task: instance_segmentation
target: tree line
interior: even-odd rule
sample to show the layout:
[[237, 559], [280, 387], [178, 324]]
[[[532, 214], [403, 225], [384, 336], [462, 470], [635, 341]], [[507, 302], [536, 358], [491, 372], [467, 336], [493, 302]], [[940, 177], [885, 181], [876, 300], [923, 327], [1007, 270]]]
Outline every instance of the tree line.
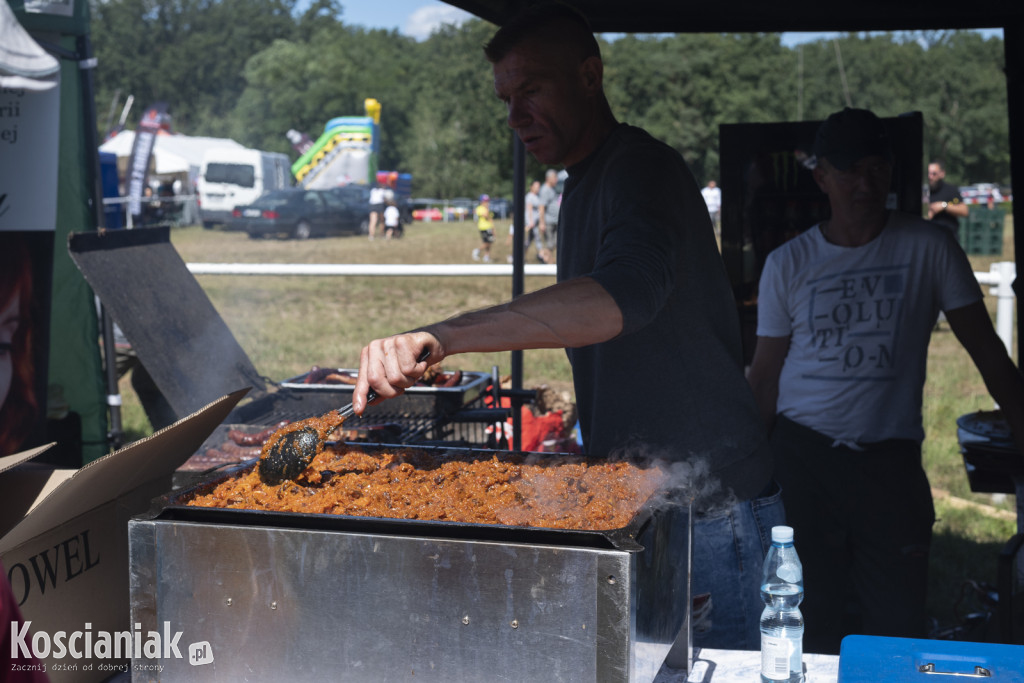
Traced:
[[[371, 96], [382, 103], [380, 168], [412, 173], [414, 195], [450, 198], [485, 193], [508, 196], [512, 189], [512, 134], [505, 124], [504, 106], [494, 97], [490, 68], [480, 49], [497, 27], [478, 19], [440, 29], [421, 43], [392, 31], [369, 30], [344, 22], [344, 5], [336, 0], [316, 0], [300, 12], [298, 0], [105, 0], [91, 5], [99, 125], [110, 104], [131, 93], [141, 109], [156, 101], [167, 101], [177, 133], [232, 138], [247, 146], [297, 156], [284, 135], [292, 128], [317, 138], [330, 118], [363, 114], [363, 100]], [[681, 152], [701, 182], [719, 177], [718, 134], [719, 124], [819, 120], [848, 104], [888, 116], [920, 110], [924, 117], [924, 159], [943, 158], [952, 182], [1009, 182], [1008, 126], [1003, 41], [964, 30], [906, 34], [852, 34], [795, 47], [784, 46], [778, 33], [631, 35], [601, 41], [607, 94], [618, 119], [643, 127]], [[528, 157], [528, 177], [541, 178], [544, 170]]]

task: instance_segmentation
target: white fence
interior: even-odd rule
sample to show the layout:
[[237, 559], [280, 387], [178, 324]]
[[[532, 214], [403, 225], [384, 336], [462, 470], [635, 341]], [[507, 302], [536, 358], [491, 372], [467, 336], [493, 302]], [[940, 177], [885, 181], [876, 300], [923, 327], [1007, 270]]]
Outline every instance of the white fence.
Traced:
[[[478, 265], [464, 264], [337, 264], [215, 263], [188, 263], [189, 271], [197, 275], [246, 275], [263, 276], [272, 275], [329, 276], [511, 276], [513, 266], [500, 264]], [[989, 273], [974, 273], [980, 285], [991, 285], [990, 294], [998, 298], [996, 330], [1011, 355], [1014, 323], [1014, 295], [1012, 284], [1016, 276], [1016, 264], [1012, 262], [999, 262], [991, 265]], [[526, 264], [524, 268], [524, 276], [556, 276], [556, 265]]]
[[[493, 264], [483, 265], [461, 264], [287, 264], [265, 263], [261, 264], [245, 263], [188, 263], [187, 268], [195, 275], [243, 275], [354, 276], [499, 276], [510, 277], [513, 272], [512, 264]], [[529, 264], [524, 266], [524, 276], [556, 276], [556, 265]]]
[[991, 285], [990, 294], [997, 297], [998, 301], [997, 306], [996, 330], [1012, 358], [1013, 352], [1012, 348], [1014, 321], [1014, 294], [1012, 285], [1016, 277], [1016, 264], [1012, 262], [998, 262], [991, 265], [989, 273], [975, 273], [978, 282], [983, 285]]

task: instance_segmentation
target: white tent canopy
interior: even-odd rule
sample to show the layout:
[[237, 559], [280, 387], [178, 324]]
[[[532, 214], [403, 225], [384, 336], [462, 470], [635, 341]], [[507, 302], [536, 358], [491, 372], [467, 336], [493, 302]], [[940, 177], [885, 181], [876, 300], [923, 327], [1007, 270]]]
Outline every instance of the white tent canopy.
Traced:
[[[213, 147], [245, 149], [245, 147], [234, 140], [222, 138], [196, 137], [161, 133], [157, 135], [153, 150], [154, 172], [157, 176], [164, 176], [180, 174], [187, 174], [191, 182], [198, 177], [204, 151]], [[100, 145], [100, 151], [114, 153], [119, 160], [119, 169], [131, 154], [135, 136], [134, 131], [126, 130]]]

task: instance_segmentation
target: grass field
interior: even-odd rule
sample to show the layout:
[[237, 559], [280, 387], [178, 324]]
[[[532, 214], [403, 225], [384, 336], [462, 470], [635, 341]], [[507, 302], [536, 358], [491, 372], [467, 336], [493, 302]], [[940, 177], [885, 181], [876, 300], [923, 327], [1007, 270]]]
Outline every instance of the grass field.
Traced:
[[[258, 370], [276, 382], [307, 371], [312, 364], [356, 367], [360, 348], [373, 338], [408, 329], [469, 309], [478, 308], [507, 299], [511, 293], [510, 277], [388, 277], [198, 276], [200, 283]], [[977, 371], [945, 323], [934, 332], [930, 348], [924, 404], [926, 470], [936, 491], [937, 516], [930, 585], [930, 611], [940, 625], [951, 626], [974, 605], [969, 591], [959, 598], [968, 581], [995, 581], [997, 552], [1015, 531], [1014, 498], [974, 494], [969, 489], [957, 442], [955, 421], [958, 416], [993, 406]], [[344, 237], [302, 242], [251, 240], [244, 234], [190, 228], [174, 228], [172, 241], [186, 262], [377, 263], [469, 263], [472, 249], [477, 246], [477, 232], [473, 222], [410, 225], [403, 240], [389, 241]], [[571, 390], [571, 374], [563, 350], [543, 350], [524, 353], [524, 386], [544, 385]], [[145, 436], [151, 431], [126, 376], [120, 384], [124, 399], [124, 421], [129, 440]], [[497, 364], [503, 374], [509, 371], [509, 353], [469, 355], [447, 360], [446, 367], [486, 371]], [[1013, 259], [1012, 225], [1008, 219], [1001, 257], [971, 257], [975, 271], [987, 271], [991, 262]], [[506, 241], [508, 222], [496, 224], [495, 262], [503, 263], [512, 248]], [[553, 284], [552, 277], [527, 277], [527, 291]], [[994, 315], [996, 300], [986, 297]]]

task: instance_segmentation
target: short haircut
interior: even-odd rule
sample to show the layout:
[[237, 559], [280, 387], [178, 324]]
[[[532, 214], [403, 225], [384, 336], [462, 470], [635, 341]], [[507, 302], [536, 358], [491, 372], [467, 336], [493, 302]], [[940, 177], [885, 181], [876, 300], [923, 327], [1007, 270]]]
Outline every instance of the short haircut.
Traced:
[[492, 65], [500, 61], [514, 48], [525, 42], [538, 39], [553, 44], [570, 45], [578, 48], [581, 61], [592, 56], [600, 57], [600, 48], [591, 28], [585, 17], [573, 8], [558, 2], [542, 2], [528, 7], [507, 20], [484, 47], [485, 56]]
[[944, 172], [946, 169], [945, 162], [940, 159], [934, 159], [928, 164], [931, 165], [933, 164], [938, 166], [940, 170]]

